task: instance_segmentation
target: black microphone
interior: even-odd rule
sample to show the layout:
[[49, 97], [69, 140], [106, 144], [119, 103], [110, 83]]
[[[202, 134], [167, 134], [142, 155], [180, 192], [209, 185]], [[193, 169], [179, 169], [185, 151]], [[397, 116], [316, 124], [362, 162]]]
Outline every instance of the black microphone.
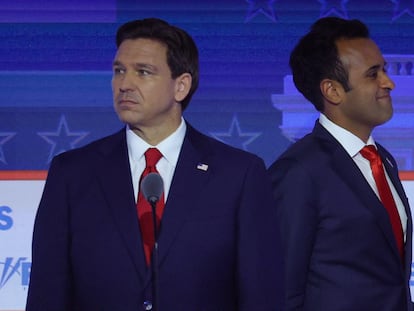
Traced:
[[159, 311], [159, 287], [158, 283], [159, 279], [158, 256], [158, 232], [156, 214], [156, 204], [160, 199], [163, 193], [164, 188], [162, 179], [159, 173], [153, 172], [145, 176], [141, 182], [141, 190], [144, 197], [150, 204], [152, 208], [152, 213], [154, 232], [154, 238], [155, 242], [153, 251], [152, 252], [152, 287], [153, 311]]
[[144, 177], [141, 183], [141, 189], [145, 199], [151, 204], [156, 203], [159, 201], [163, 192], [163, 181], [159, 173], [151, 172], [153, 173], [150, 173]]

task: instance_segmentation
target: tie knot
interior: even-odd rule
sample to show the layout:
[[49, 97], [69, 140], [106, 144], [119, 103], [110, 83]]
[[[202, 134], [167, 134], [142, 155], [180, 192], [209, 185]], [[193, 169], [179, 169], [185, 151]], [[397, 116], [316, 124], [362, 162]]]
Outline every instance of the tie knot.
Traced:
[[146, 166], [149, 167], [155, 167], [156, 163], [161, 159], [162, 155], [158, 149], [156, 148], [150, 148], [145, 152]]
[[371, 162], [376, 161], [378, 161], [380, 158], [378, 153], [377, 150], [374, 145], [368, 145], [363, 148], [362, 148], [360, 152], [362, 156]]

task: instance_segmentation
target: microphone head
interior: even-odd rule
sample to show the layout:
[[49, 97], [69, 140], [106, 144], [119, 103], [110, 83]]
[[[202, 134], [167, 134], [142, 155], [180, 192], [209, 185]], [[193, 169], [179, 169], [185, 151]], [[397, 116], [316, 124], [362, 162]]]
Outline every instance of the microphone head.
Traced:
[[141, 190], [145, 199], [150, 203], [154, 203], [158, 202], [163, 192], [163, 181], [159, 173], [152, 172], [145, 176], [141, 182]]

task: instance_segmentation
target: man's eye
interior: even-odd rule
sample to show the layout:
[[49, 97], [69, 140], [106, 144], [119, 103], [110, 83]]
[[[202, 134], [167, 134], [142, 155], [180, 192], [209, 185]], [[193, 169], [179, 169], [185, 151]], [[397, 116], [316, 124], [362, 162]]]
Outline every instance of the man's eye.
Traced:
[[375, 78], [373, 79], [377, 78], [378, 74], [377, 72], [374, 72], [368, 75], [370, 76], [368, 77]]
[[146, 76], [151, 74], [151, 72], [147, 70], [143, 69], [139, 69], [141, 70], [138, 70], [138, 74], [141, 76]]
[[113, 71], [114, 74], [123, 74], [125, 72], [124, 69], [120, 68], [114, 68]]

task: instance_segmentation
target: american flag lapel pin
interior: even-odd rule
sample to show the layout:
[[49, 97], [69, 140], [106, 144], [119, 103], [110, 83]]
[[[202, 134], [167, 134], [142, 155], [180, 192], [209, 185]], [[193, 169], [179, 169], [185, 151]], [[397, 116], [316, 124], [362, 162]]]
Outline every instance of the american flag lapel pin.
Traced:
[[208, 169], [208, 165], [204, 163], [198, 163], [197, 165], [197, 169], [204, 171], [207, 171]]

